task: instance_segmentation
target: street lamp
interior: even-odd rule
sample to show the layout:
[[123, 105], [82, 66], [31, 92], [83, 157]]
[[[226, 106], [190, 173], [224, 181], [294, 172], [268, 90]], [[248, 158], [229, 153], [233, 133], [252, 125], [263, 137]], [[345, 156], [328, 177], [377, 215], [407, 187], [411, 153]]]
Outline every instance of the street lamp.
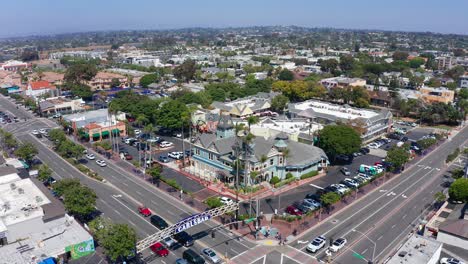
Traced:
[[375, 242], [371, 239], [364, 233], [354, 229], [351, 230], [354, 232], [356, 232], [361, 234], [365, 237], [372, 243], [373, 243], [373, 249], [372, 258], [370, 262], [370, 263], [374, 263], [375, 252], [376, 248], [376, 242]]

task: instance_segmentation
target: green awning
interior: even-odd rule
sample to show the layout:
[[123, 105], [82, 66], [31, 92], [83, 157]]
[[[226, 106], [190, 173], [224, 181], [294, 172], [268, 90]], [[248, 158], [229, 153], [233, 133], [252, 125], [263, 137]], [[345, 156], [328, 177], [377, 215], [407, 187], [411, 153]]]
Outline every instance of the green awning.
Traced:
[[103, 131], [102, 134], [102, 136], [108, 136], [110, 134], [109, 131]]
[[95, 133], [91, 136], [93, 136], [93, 138], [100, 137], [100, 134], [99, 133]]
[[114, 135], [117, 134], [121, 133], [120, 132], [120, 130], [118, 129], [113, 129], [112, 132]]
[[87, 132], [83, 133], [82, 132], [81, 137], [85, 138], [89, 138], [89, 133], [85, 133]]

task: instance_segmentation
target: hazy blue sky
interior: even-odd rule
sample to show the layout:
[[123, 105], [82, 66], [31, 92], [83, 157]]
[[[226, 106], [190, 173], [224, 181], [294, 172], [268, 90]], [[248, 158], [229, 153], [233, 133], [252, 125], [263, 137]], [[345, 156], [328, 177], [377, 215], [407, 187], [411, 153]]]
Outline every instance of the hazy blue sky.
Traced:
[[425, 31], [468, 34], [468, 0], [319, 0], [198, 0], [12, 0], [2, 2], [0, 37], [11, 36], [101, 30], [144, 29], [162, 29], [198, 26], [203, 27], [217, 27], [263, 25], [293, 25], [313, 27], [326, 27], [415, 31]]

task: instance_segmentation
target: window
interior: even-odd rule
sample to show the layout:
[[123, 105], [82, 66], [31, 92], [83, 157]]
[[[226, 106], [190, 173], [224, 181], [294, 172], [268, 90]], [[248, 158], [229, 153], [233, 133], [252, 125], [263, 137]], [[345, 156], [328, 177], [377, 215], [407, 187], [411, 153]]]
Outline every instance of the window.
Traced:
[[270, 165], [273, 165], [273, 159], [270, 159]]
[[209, 153], [209, 159], [212, 160], [213, 160], [213, 156], [215, 156], [211, 153]]
[[200, 149], [196, 148], [198, 149], [195, 149], [195, 153], [196, 155], [200, 155]]

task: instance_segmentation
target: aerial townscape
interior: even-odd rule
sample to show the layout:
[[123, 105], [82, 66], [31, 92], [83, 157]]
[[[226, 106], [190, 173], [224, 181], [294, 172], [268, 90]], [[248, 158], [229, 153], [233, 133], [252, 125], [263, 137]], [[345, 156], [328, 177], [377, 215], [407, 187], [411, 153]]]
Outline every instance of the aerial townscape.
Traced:
[[160, 264], [195, 264], [214, 263], [237, 264], [468, 264], [468, 29], [467, 2], [406, 1], [396, 0], [385, 4], [367, 0], [342, 1], [233, 1], [177, 1], [166, 3], [155, 1], [27, 1], [4, 2], [0, 30], [0, 264]]

